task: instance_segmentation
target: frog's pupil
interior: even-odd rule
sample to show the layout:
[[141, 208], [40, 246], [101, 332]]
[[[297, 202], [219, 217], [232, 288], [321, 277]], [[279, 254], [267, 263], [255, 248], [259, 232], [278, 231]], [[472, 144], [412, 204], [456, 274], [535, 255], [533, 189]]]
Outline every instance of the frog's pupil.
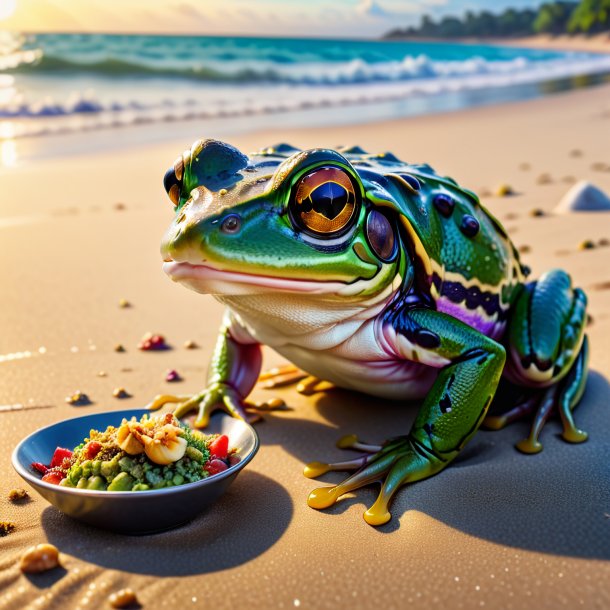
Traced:
[[303, 202], [303, 211], [306, 212], [312, 209], [321, 214], [330, 220], [335, 219], [341, 212], [349, 201], [349, 194], [343, 186], [334, 182], [326, 182], [311, 192], [309, 199]]
[[221, 225], [221, 230], [226, 233], [235, 233], [240, 229], [241, 225], [241, 221], [239, 216], [235, 214], [229, 214], [223, 221]]

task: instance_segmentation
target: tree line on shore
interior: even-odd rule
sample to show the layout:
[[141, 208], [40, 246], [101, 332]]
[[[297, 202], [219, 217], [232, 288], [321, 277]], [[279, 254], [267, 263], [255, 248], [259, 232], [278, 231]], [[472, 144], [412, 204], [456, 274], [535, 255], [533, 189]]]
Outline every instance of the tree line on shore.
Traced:
[[384, 39], [413, 38], [456, 38], [479, 37], [516, 37], [540, 34], [593, 34], [603, 32], [610, 32], [610, 0], [583, 0], [579, 2], [561, 1], [543, 3], [538, 9], [517, 9], [509, 8], [500, 13], [467, 11], [462, 18], [447, 16], [436, 21], [429, 15], [423, 16], [419, 26], [393, 29], [384, 35]]

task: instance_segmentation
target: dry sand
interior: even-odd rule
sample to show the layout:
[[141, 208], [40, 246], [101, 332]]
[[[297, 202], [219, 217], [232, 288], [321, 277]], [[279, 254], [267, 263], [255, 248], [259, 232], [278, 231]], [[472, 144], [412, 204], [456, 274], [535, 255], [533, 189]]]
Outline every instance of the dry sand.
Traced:
[[[453, 466], [432, 479], [401, 490], [393, 505], [394, 520], [378, 530], [365, 525], [361, 513], [373, 502], [377, 489], [366, 489], [321, 513], [306, 507], [306, 495], [317, 484], [301, 476], [303, 464], [313, 459], [337, 459], [345, 455], [332, 444], [342, 434], [354, 432], [374, 442], [408, 429], [417, 409], [344, 392], [303, 398], [290, 388], [278, 392], [292, 409], [268, 416], [257, 428], [263, 442], [259, 454], [217, 506], [184, 528], [161, 535], [135, 538], [106, 534], [67, 519], [37, 496], [21, 507], [6, 501], [8, 490], [23, 484], [10, 466], [10, 453], [16, 442], [39, 426], [84, 413], [143, 405], [155, 394], [168, 389], [163, 372], [174, 367], [185, 376], [179, 392], [199, 391], [222, 311], [215, 301], [172, 284], [161, 273], [157, 243], [173, 212], [159, 186], [164, 171], [189, 140], [43, 161], [0, 173], [0, 285], [3, 289], [0, 337], [0, 404], [27, 402], [56, 405], [44, 410], [0, 413], [1, 518], [15, 521], [17, 530], [0, 542], [0, 609], [103, 607], [108, 593], [126, 585], [135, 589], [144, 608], [296, 608], [610, 608], [610, 423], [608, 379], [610, 375], [610, 246], [579, 251], [581, 241], [610, 238], [610, 216], [601, 212], [551, 216], [550, 212], [574, 179], [587, 179], [610, 193], [610, 85], [531, 101], [436, 116], [365, 125], [249, 134], [231, 139], [245, 151], [285, 140], [302, 147], [356, 143], [371, 151], [390, 150], [413, 163], [425, 161], [470, 188], [485, 193], [506, 182], [518, 193], [510, 198], [484, 197], [485, 202], [505, 224], [535, 275], [558, 265], [568, 270], [590, 296], [591, 377], [575, 419], [591, 436], [586, 444], [571, 447], [558, 437], [559, 423], [551, 422], [543, 433], [544, 452], [536, 456], [521, 456], [512, 445], [526, 434], [527, 425], [519, 423], [501, 432], [480, 432]], [[16, 561], [27, 546], [48, 540], [60, 548], [64, 568], [36, 579], [20, 575]], [[135, 345], [147, 330], [164, 333], [176, 349], [162, 353], [140, 353]], [[88, 393], [96, 404], [80, 408], [67, 405], [63, 398], [78, 388]], [[124, 386], [134, 397], [121, 401], [111, 397], [116, 386]], [[202, 349], [185, 351], [181, 346], [186, 339], [196, 339]], [[9, 360], [6, 355], [30, 350], [33, 356]], [[129, 310], [117, 307], [122, 296], [134, 304]], [[280, 362], [277, 355], [266, 353], [267, 366]], [[201, 134], [194, 123], [191, 140], [216, 134]], [[534, 207], [549, 213], [541, 217], [529, 216]], [[112, 350], [119, 341], [128, 348], [125, 354]], [[268, 398], [269, 393], [257, 388], [255, 398]]]
[[523, 47], [579, 51], [597, 52], [606, 53], [610, 52], [610, 36], [607, 32], [589, 36], [581, 35], [559, 35], [555, 36], [547, 35], [539, 35], [508, 40], [506, 39], [496, 41], [498, 44]]

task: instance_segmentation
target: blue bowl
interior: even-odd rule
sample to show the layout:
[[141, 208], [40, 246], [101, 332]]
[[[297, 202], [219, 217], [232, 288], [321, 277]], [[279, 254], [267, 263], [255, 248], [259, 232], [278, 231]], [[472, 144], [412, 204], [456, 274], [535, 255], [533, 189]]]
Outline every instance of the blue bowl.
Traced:
[[15, 449], [12, 456], [12, 464], [19, 475], [41, 495], [60, 511], [73, 518], [97, 527], [120, 533], [141, 535], [172, 529], [188, 522], [218, 499], [226, 490], [239, 473], [255, 455], [259, 446], [258, 436], [250, 425], [220, 412], [213, 414], [206, 432], [226, 434], [229, 438], [229, 446], [238, 449], [241, 460], [227, 470], [200, 481], [163, 489], [134, 492], [120, 492], [98, 491], [65, 487], [43, 482], [38, 473], [33, 472], [30, 466], [32, 462], [48, 463], [57, 446], [72, 448], [79, 444], [88, 436], [91, 429], [104, 430], [110, 425], [118, 426], [123, 418], [140, 417], [149, 412], [143, 408], [121, 411], [111, 411], [65, 420], [38, 430], [23, 440]]

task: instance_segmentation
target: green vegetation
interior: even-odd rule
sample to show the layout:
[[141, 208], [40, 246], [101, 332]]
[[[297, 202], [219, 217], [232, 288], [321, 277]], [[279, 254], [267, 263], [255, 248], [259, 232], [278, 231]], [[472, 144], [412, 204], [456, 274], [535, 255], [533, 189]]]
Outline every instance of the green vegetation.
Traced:
[[446, 16], [437, 21], [428, 15], [423, 17], [418, 27], [397, 28], [387, 33], [384, 39], [417, 38], [469, 38], [492, 37], [518, 37], [544, 33], [554, 35], [569, 33], [580, 33], [593, 34], [610, 30], [610, 0], [581, 0], [581, 2], [558, 1], [544, 3], [537, 9], [507, 9], [498, 14], [487, 11], [476, 13], [469, 11], [461, 18]]
[[572, 13], [568, 25], [568, 31], [571, 33], [595, 33], [610, 30], [610, 0], [582, 0]]

